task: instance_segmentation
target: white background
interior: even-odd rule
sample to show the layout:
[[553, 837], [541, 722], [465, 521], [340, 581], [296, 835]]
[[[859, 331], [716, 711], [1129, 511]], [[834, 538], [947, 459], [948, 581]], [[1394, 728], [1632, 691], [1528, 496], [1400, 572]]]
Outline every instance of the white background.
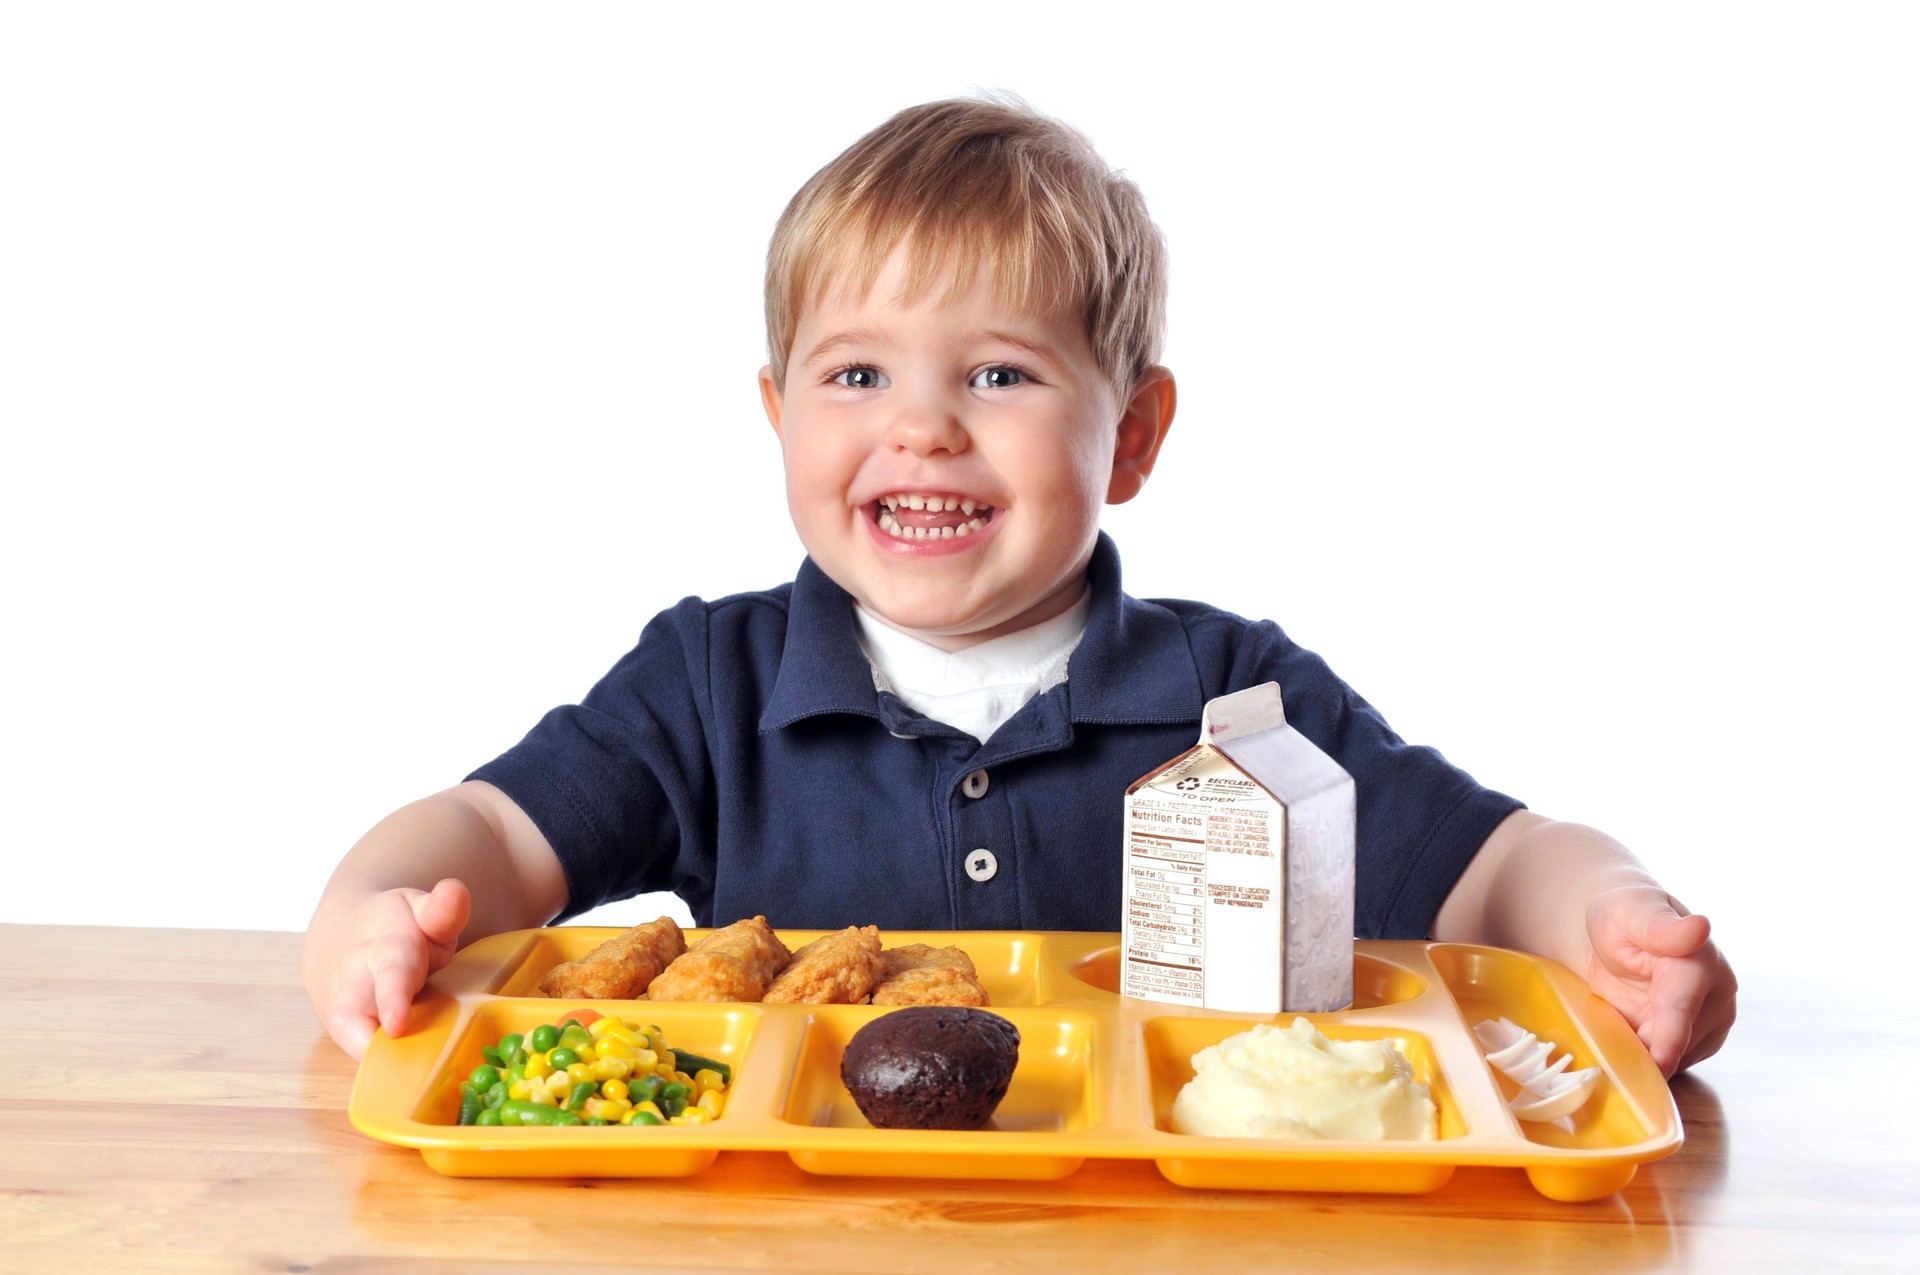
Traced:
[[15, 5], [0, 15], [0, 527], [4, 573], [0, 920], [299, 929], [338, 855], [386, 810], [456, 780], [590, 684], [671, 601], [780, 583], [800, 561], [758, 396], [761, 255], [776, 214], [802, 179], [897, 107], [983, 87], [1010, 89], [1079, 126], [1143, 187], [1174, 253], [1169, 362], [1180, 376], [1180, 418], [1150, 489], [1110, 517], [1134, 594], [1189, 596], [1280, 621], [1416, 738], [1548, 814], [1594, 823], [1629, 842], [1716, 930], [1742, 972], [1849, 971], [1899, 950], [1915, 892], [1912, 439], [1920, 419], [1920, 26], [1906, 5], [1365, 5], [1260, 9], [1023, 4], [730, 6], [706, 18], [648, 5]]

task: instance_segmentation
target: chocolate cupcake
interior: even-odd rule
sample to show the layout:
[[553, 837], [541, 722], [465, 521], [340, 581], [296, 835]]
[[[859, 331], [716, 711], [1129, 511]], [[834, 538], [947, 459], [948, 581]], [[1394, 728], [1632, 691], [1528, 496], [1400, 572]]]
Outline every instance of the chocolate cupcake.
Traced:
[[840, 1077], [862, 1113], [875, 1127], [930, 1130], [974, 1130], [984, 1126], [1005, 1095], [1018, 1059], [1019, 1032], [1011, 1022], [994, 1014], [966, 1007], [924, 1006], [898, 1010], [868, 1022], [854, 1034], [843, 1055]]

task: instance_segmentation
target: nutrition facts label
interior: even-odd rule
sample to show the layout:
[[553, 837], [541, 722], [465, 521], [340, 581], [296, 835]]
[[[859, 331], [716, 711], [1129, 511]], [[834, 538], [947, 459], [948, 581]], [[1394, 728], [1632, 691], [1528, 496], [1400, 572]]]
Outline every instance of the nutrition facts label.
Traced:
[[1157, 809], [1136, 800], [1129, 823], [1123, 993], [1156, 1000], [1200, 1004], [1203, 998], [1204, 909], [1206, 904], [1205, 843], [1197, 827], [1187, 827], [1187, 821], [1199, 822], [1192, 813], [1176, 807]]

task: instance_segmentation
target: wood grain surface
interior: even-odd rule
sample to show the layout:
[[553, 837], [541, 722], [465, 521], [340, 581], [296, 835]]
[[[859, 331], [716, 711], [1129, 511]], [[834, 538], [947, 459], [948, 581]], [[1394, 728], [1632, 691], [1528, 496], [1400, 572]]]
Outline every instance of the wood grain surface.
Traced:
[[1559, 1205], [1538, 1195], [1519, 1171], [1462, 1169], [1438, 1193], [1409, 1197], [1197, 1191], [1172, 1186], [1148, 1162], [1094, 1162], [1058, 1183], [814, 1178], [779, 1154], [729, 1153], [694, 1178], [596, 1182], [450, 1179], [428, 1169], [417, 1153], [364, 1139], [345, 1117], [354, 1066], [322, 1033], [299, 987], [297, 934], [0, 925], [0, 1017], [9, 1045], [0, 1068], [0, 1271], [281, 1272], [564, 1270], [930, 1272], [1078, 1268], [1083, 1271], [1699, 1271], [1920, 1269], [1920, 1154], [1915, 1151], [1920, 1019], [1905, 1003], [1800, 980], [1761, 980], [1742, 987], [1740, 1024], [1725, 1052], [1674, 1085], [1688, 1140], [1674, 1157], [1646, 1166], [1624, 1192], [1595, 1204]]

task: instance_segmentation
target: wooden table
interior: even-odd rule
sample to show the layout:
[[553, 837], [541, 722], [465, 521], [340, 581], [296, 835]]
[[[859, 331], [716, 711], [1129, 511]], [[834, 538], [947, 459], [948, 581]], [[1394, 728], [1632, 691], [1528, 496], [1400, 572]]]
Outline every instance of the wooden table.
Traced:
[[1676, 1156], [1645, 1167], [1625, 1192], [1594, 1204], [1564, 1205], [1539, 1197], [1519, 1171], [1463, 1169], [1430, 1196], [1298, 1195], [1186, 1190], [1165, 1182], [1148, 1162], [1092, 1162], [1066, 1180], [1043, 1184], [811, 1177], [778, 1154], [729, 1154], [695, 1178], [635, 1181], [456, 1180], [429, 1171], [417, 1153], [364, 1139], [345, 1117], [354, 1066], [322, 1033], [297, 982], [297, 934], [0, 925], [0, 1218], [0, 1270], [100, 1272], [569, 1269], [911, 1271], [1077, 1267], [1088, 1274], [1116, 1270], [1751, 1270], [1920, 1269], [1919, 1017], [1898, 994], [1881, 1001], [1806, 980], [1755, 979], [1742, 989], [1742, 1019], [1727, 1052], [1674, 1086], [1689, 1137]]

